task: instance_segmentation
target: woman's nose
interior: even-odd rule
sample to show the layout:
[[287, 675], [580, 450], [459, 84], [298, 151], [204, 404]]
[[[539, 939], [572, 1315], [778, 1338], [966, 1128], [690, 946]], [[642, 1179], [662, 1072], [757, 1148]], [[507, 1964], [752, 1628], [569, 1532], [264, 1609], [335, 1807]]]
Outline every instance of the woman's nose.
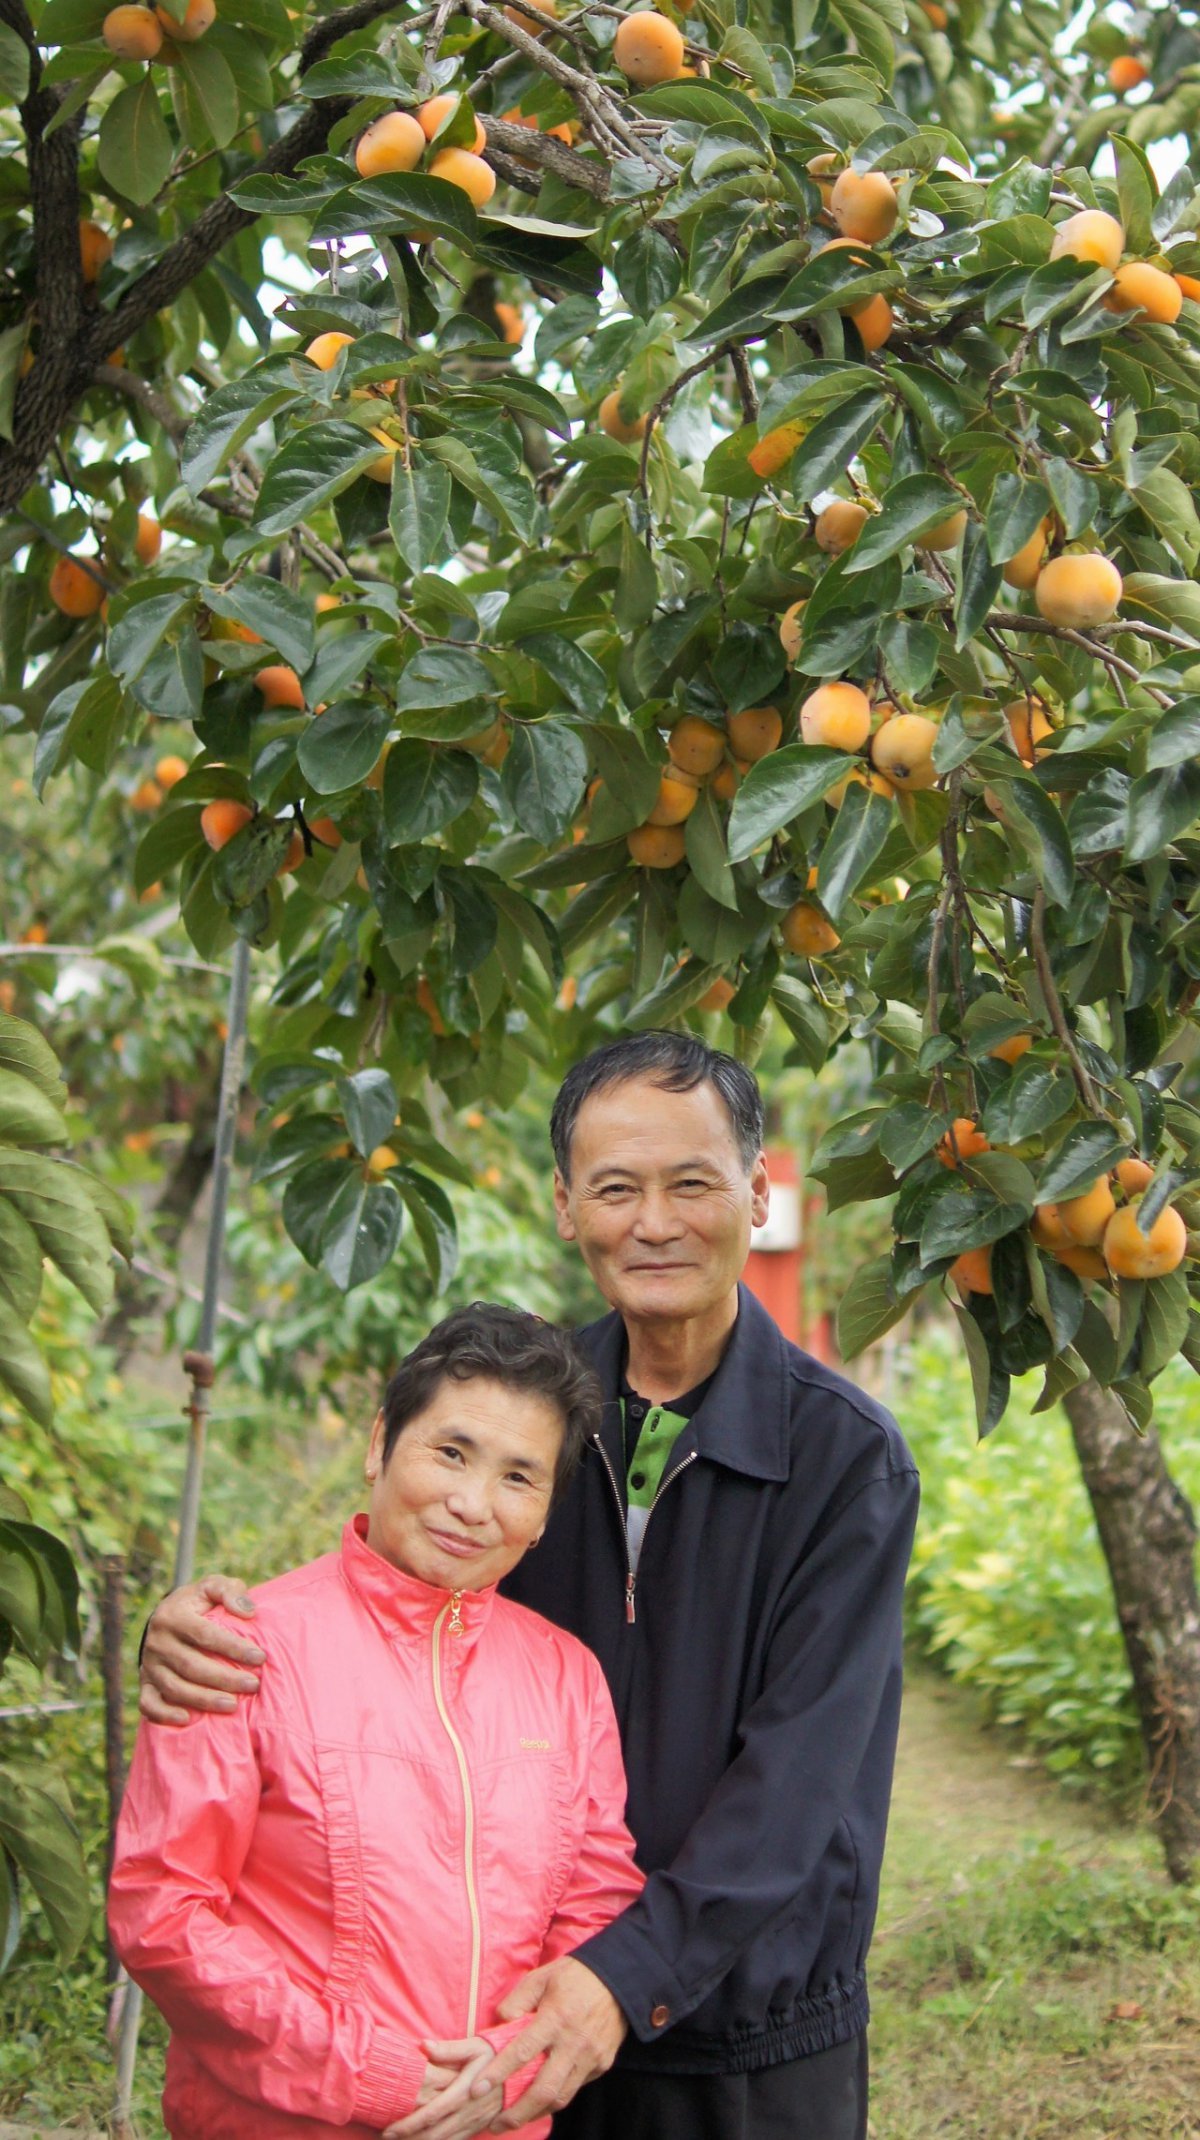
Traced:
[[460, 1521], [476, 1525], [487, 1521], [491, 1511], [491, 1497], [488, 1483], [484, 1480], [475, 1480], [468, 1478], [457, 1482], [447, 1498], [447, 1507]]

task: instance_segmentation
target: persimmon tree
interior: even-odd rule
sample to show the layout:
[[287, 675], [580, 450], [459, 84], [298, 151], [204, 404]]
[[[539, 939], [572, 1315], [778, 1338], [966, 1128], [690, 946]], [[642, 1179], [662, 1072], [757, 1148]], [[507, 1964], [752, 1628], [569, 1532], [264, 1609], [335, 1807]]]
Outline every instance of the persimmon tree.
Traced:
[[291, 11], [271, 0], [166, 0], [153, 12], [91, 0], [0, 1], [0, 60], [20, 109], [3, 175], [0, 499], [8, 512], [3, 608], [6, 720], [35, 734], [34, 778], [120, 789], [147, 816], [134, 883], [177, 902], [201, 958], [247, 936], [274, 982], [254, 1035], [263, 1153], [301, 1252], [346, 1288], [378, 1272], [408, 1221], [438, 1273], [454, 1253], [443, 1111], [516, 1095], [532, 1057], [624, 1028], [694, 1020], [749, 1061], [782, 1024], [795, 1061], [815, 1069], [850, 1042], [870, 1051], [875, 1096], [824, 1140], [815, 1164], [832, 1204], [888, 1199], [894, 1246], [850, 1280], [839, 1323], [847, 1355], [888, 1329], [924, 1288], [950, 1286], [986, 1433], [1002, 1415], [1012, 1375], [1041, 1372], [1044, 1406], [1065, 1400], [1111, 1559], [1173, 1870], [1186, 1873], [1200, 1840], [1200, 1635], [1190, 1531], [1152, 1431], [1153, 1379], [1179, 1352], [1199, 1367], [1200, 1115], [1191, 1078], [1200, 980], [1200, 530], [1192, 495], [1200, 463], [1200, 195], [1179, 145], [1200, 108], [1200, 38], [1190, 9], [1074, 11], [896, 0], [701, 0], [689, 11], [480, 0]]

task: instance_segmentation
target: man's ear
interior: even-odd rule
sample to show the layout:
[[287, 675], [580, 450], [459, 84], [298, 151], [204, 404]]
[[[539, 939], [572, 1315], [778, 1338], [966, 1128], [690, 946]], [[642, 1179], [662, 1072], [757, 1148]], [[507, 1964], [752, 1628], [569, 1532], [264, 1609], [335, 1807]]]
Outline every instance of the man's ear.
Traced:
[[385, 1416], [381, 1407], [377, 1412], [373, 1421], [368, 1449], [364, 1466], [364, 1475], [368, 1482], [373, 1482], [378, 1477], [383, 1461], [383, 1445], [385, 1430]]
[[576, 1231], [569, 1209], [569, 1191], [560, 1171], [556, 1166], [553, 1179], [553, 1193], [556, 1227], [559, 1237], [565, 1241], [575, 1241]]
[[752, 1225], [757, 1228], [764, 1223], [768, 1214], [770, 1183], [765, 1153], [759, 1152], [751, 1173]]

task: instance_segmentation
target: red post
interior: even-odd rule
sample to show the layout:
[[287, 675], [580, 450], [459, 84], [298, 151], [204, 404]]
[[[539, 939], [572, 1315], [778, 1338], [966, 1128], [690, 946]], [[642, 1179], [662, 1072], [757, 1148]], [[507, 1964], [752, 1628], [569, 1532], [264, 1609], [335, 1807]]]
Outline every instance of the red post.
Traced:
[[785, 1337], [796, 1343], [803, 1343], [801, 1295], [802, 1257], [800, 1194], [794, 1153], [788, 1147], [772, 1146], [765, 1151], [771, 1187], [767, 1223], [755, 1229], [743, 1276], [746, 1285], [775, 1320]]

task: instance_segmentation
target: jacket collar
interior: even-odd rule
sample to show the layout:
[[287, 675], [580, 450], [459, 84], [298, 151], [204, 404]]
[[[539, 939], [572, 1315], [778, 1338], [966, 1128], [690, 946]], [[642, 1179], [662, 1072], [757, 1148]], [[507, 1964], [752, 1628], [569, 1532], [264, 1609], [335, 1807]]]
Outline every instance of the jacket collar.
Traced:
[[[490, 1617], [497, 1586], [456, 1592], [425, 1583], [386, 1561], [367, 1544], [367, 1516], [361, 1512], [345, 1525], [341, 1546], [341, 1569], [350, 1588], [388, 1636], [430, 1640], [439, 1615], [450, 1605], [446, 1626], [454, 1617], [461, 1623], [461, 1638], [454, 1641], [454, 1652], [460, 1655], [473, 1645]], [[457, 1614], [452, 1613], [455, 1597], [459, 1601]]]
[[[786, 1342], [774, 1321], [744, 1285], [739, 1285], [738, 1315], [718, 1369], [686, 1432], [698, 1455], [751, 1477], [780, 1483], [789, 1477], [789, 1362]], [[611, 1459], [622, 1467], [619, 1396], [625, 1337], [620, 1315], [615, 1311], [579, 1334], [599, 1377], [606, 1404], [601, 1434]]]

